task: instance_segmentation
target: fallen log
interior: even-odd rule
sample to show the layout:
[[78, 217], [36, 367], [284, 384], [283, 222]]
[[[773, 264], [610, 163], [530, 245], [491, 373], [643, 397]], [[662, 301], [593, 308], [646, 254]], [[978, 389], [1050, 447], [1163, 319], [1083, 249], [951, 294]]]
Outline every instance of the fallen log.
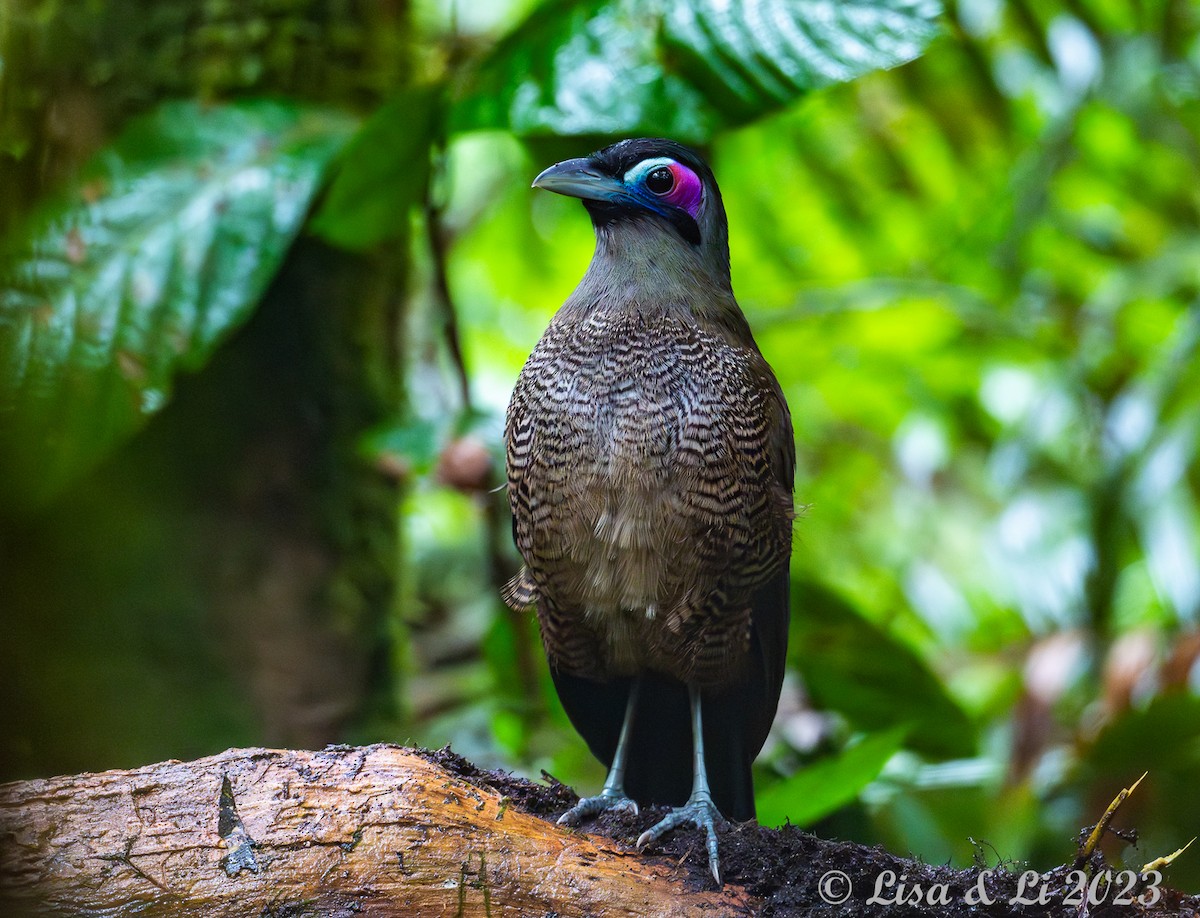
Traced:
[[[773, 831], [750, 824], [729, 827], [720, 835], [726, 887], [714, 890], [698, 833], [677, 831], [663, 850], [643, 855], [624, 843], [662, 813], [606, 814], [591, 827], [612, 833], [618, 840], [561, 828], [548, 818], [572, 805], [576, 795], [562, 784], [539, 785], [498, 772], [484, 772], [447, 750], [429, 752], [382, 745], [362, 748], [331, 747], [323, 751], [234, 750], [189, 763], [171, 761], [136, 769], [0, 784], [0, 915], [257, 916], [555, 915], [559, 916], [794, 915], [1074, 915], [1067, 864], [1042, 878], [1054, 896], [1032, 911], [1015, 900], [1020, 877], [1006, 870], [955, 870], [896, 857], [874, 847], [821, 840], [791, 827]], [[1155, 886], [1154, 901], [1130, 907], [1097, 902], [1089, 914], [1200, 916], [1200, 900]], [[1087, 870], [1104, 869], [1095, 852]]]
[[685, 891], [686, 872], [655, 859], [646, 859], [609, 840], [568, 831], [526, 813], [494, 789], [467, 781], [424, 757], [398, 747], [374, 746], [360, 749], [338, 747], [323, 751], [232, 750], [190, 763], [172, 761], [138, 769], [14, 783], [0, 787], [0, 873], [5, 905], [26, 914], [113, 914], [147, 916], [422, 915], [556, 914], [563, 915], [692, 915], [718, 907], [728, 913], [747, 912], [744, 890]]

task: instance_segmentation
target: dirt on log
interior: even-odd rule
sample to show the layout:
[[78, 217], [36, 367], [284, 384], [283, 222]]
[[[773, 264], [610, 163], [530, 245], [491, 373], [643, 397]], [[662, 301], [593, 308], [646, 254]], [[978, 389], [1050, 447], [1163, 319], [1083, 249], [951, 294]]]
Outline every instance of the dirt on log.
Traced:
[[[577, 800], [572, 790], [552, 780], [542, 785], [478, 768], [447, 750], [432, 752], [381, 745], [362, 748], [332, 747], [323, 751], [234, 750], [186, 764], [174, 761], [133, 769], [0, 785], [0, 915], [240, 916], [459, 915], [567, 916], [728, 915], [819, 916], [895, 915], [914, 916], [1200, 916], [1200, 900], [1157, 886], [1136, 888], [1132, 905], [1097, 904], [1083, 911], [1069, 901], [1074, 888], [1068, 864], [1042, 875], [1040, 888], [1023, 894], [1049, 896], [1035, 905], [1012, 901], [1021, 892], [1019, 874], [999, 867], [987, 872], [931, 866], [854, 844], [822, 840], [791, 827], [771, 831], [752, 824], [727, 826], [720, 838], [725, 887], [717, 890], [708, 874], [704, 846], [697, 831], [677, 831], [660, 847], [640, 855], [628, 842], [665, 811], [648, 807], [639, 815], [606, 815], [586, 827], [590, 834], [559, 828], [551, 819]], [[1094, 875], [1105, 867], [1096, 854], [1082, 868]], [[846, 882], [830, 884], [831, 871], [840, 871]]]

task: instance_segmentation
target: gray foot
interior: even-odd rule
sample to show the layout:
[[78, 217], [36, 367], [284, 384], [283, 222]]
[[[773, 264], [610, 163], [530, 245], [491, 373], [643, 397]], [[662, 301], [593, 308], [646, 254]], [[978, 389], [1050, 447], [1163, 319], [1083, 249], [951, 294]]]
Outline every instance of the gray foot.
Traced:
[[657, 840], [673, 829], [684, 823], [690, 823], [703, 830], [706, 835], [706, 845], [711, 872], [718, 885], [722, 885], [720, 873], [716, 829], [716, 824], [722, 824], [726, 821], [707, 793], [692, 795], [686, 804], [676, 808], [662, 820], [644, 832], [637, 840], [636, 846], [640, 849]]
[[637, 803], [623, 793], [605, 790], [598, 795], [581, 799], [577, 804], [557, 819], [559, 825], [576, 826], [582, 819], [610, 810], [622, 812], [628, 812], [636, 816], [639, 811]]

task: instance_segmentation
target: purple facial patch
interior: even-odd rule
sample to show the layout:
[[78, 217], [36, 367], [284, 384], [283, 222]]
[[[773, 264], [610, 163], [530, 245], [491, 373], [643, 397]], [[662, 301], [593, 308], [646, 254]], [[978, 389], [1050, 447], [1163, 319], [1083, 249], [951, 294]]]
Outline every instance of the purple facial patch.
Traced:
[[686, 210], [694, 219], [703, 199], [703, 187], [700, 178], [689, 168], [677, 162], [671, 162], [668, 168], [675, 178], [675, 187], [663, 197], [672, 204]]

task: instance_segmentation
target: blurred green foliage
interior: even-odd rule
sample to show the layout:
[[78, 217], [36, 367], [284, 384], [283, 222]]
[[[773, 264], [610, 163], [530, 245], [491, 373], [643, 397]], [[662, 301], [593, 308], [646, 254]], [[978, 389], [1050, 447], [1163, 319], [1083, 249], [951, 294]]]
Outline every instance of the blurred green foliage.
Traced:
[[258, 302], [303, 222], [327, 163], [350, 132], [352, 120], [333, 113], [266, 103], [231, 105], [207, 111], [192, 103], [162, 105], [152, 116], [135, 120], [81, 177], [65, 200], [50, 200], [34, 216], [8, 258], [0, 299], [5, 324], [0, 349], [12, 466], [0, 461], [0, 478], [23, 494], [7, 494], [8, 501], [35, 500], [60, 488], [167, 401], [175, 372], [202, 367], [221, 340]]
[[[557, 708], [532, 622], [503, 608], [496, 591], [514, 564], [501, 492], [500, 424], [515, 373], [590, 258], [592, 231], [577, 205], [527, 188], [540, 167], [626, 133], [671, 133], [706, 149], [729, 211], [735, 290], [792, 404], [798, 456], [792, 664], [775, 733], [759, 763], [760, 814], [962, 865], [980, 856], [1059, 864], [1121, 786], [1150, 773], [1120, 818], [1141, 833], [1134, 866], [1184, 845], [1200, 819], [1200, 298], [1200, 12], [1187, 0], [961, 0], [942, 12], [928, 2], [858, 1], [823, 20], [819, 2], [618, 0], [603, 2], [166, 4], [140, 19], [132, 1], [104, 6], [23, 1], [0, 15], [0, 178], [20, 191], [5, 202], [4, 286], [0, 290], [0, 434], [9, 520], [0, 525], [4, 777], [132, 764], [248, 743], [388, 740], [447, 743], [480, 762], [596, 787], [602, 774]], [[305, 229], [246, 198], [253, 225], [217, 254], [256, 256], [254, 280], [136, 297], [155, 247], [133, 246], [119, 223], [105, 236], [130, 296], [110, 296], [71, 266], [80, 226], [106, 226], [83, 189], [107, 162], [116, 188], [137, 162], [173, 191], [206, 180], [207, 128], [274, 98], [269, 111], [309, 111], [320, 141], [294, 205], [313, 205]], [[88, 435], [91, 411], [24, 375], [32, 342], [60, 340], [38, 359], [130, 382], [130, 366], [157, 368], [164, 398], [102, 439]], [[163, 317], [226, 295], [235, 298], [193, 359], [158, 349]], [[161, 144], [137, 132], [183, 113], [196, 142], [154, 164]], [[289, 128], [266, 121], [244, 127], [255, 155], [277, 165]], [[201, 245], [166, 212], [153, 240], [167, 252]], [[134, 333], [148, 356], [134, 363], [96, 342]], [[99, 339], [74, 310], [90, 296], [103, 308]], [[1196, 889], [1200, 867], [1185, 855], [1168, 880]], [[167, 276], [208, 278], [178, 257]]]

